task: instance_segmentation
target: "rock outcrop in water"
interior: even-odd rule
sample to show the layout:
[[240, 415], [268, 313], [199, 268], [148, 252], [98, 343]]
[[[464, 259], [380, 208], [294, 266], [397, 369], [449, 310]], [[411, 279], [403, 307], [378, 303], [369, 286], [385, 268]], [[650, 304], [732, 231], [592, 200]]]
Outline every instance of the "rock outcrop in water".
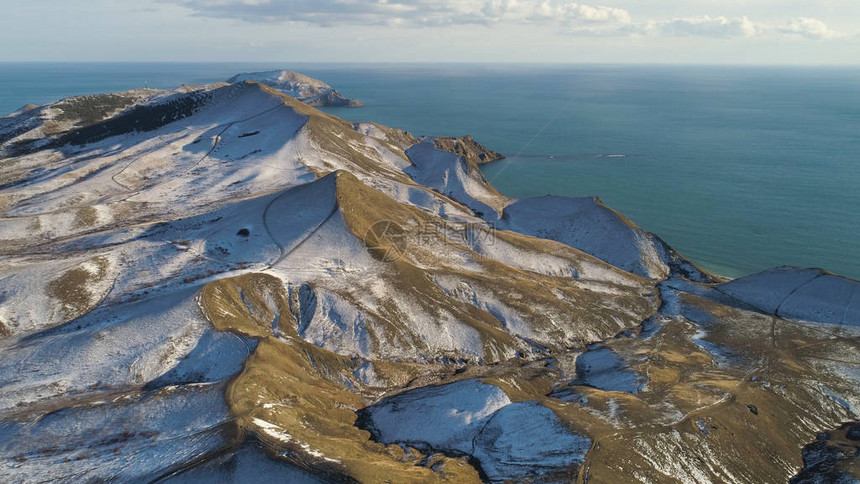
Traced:
[[[415, 138], [406, 132], [374, 124], [345, 122], [255, 81], [167, 91], [136, 91], [95, 98], [74, 98], [0, 119], [0, 368], [0, 470], [11, 481], [161, 481], [238, 480], [428, 482], [781, 482], [815, 471], [815, 436], [857, 418], [860, 407], [860, 283], [817, 271], [784, 268], [732, 281], [712, 276], [595, 198], [510, 200], [488, 185], [476, 165], [494, 155], [470, 139]], [[857, 458], [846, 454], [836, 467], [850, 476]]]
[[470, 134], [465, 136], [457, 138], [445, 137], [438, 137], [434, 138], [434, 143], [437, 149], [453, 153], [463, 158], [470, 167], [475, 167], [479, 165], [484, 164], [503, 159], [504, 156], [487, 148], [474, 140]]

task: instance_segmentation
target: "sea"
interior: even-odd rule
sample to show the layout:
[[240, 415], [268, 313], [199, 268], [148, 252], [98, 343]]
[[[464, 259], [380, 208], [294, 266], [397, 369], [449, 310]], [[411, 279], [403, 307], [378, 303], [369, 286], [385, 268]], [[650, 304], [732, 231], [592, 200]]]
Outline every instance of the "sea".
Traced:
[[575, 197], [596, 196], [647, 230], [655, 233], [696, 263], [723, 276], [737, 277], [782, 265], [820, 268], [860, 280], [860, 67], [777, 67], [666, 65], [406, 64], [184, 63], [0, 63], [0, 113], [9, 113], [28, 103], [43, 104], [69, 96], [145, 87], [164, 88], [226, 80], [235, 73], [286, 68], [323, 79], [347, 96], [365, 101], [366, 108], [330, 108], [326, 110], [351, 121], [371, 121], [411, 131], [415, 135], [459, 136], [469, 134], [507, 159], [483, 166], [484, 175], [505, 195], [518, 198], [551, 194]]

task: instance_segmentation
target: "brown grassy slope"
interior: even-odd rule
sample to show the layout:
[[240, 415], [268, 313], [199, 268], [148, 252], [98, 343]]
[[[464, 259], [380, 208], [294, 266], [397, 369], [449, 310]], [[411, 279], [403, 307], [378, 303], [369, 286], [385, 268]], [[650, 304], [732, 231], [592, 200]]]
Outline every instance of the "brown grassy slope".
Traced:
[[[718, 318], [708, 339], [735, 357], [732, 365], [720, 364], [708, 353], [690, 343], [696, 329], [689, 322], [673, 321], [647, 343], [633, 342], [619, 351], [635, 355], [648, 355], [639, 368], [649, 376], [648, 389], [635, 397], [654, 410], [670, 404], [679, 410], [680, 417], [673, 419], [652, 420], [626, 406], [614, 411], [632, 423], [627, 429], [608, 429], [598, 435], [583, 472], [588, 472], [590, 482], [617, 482], [618, 475], [636, 475], [659, 482], [678, 482], [681, 477], [706, 479], [712, 482], [786, 482], [802, 465], [800, 449], [822, 429], [832, 428], [850, 417], [846, 410], [823, 394], [820, 384], [844, 395], [857, 394], [857, 389], [836, 372], [815, 363], [816, 359], [844, 359], [845, 354], [860, 354], [857, 340], [843, 341], [851, 349], [834, 347], [831, 338], [807, 326], [726, 307], [685, 294], [685, 302]], [[814, 356], [806, 354], [809, 347], [817, 348]]]
[[[356, 410], [369, 403], [354, 390], [360, 385], [352, 375], [361, 362], [335, 354], [305, 342], [298, 337], [291, 315], [285, 289], [278, 279], [264, 274], [250, 274], [211, 283], [200, 292], [200, 305], [217, 329], [233, 331], [260, 339], [259, 345], [245, 364], [244, 370], [228, 387], [226, 397], [231, 411], [237, 418], [241, 427], [256, 434], [267, 446], [280, 452], [289, 451], [295, 463], [320, 474], [335, 478], [345, 477], [364, 482], [478, 482], [477, 472], [463, 460], [436, 456], [439, 466], [432, 469], [415, 466], [422, 457], [418, 455], [407, 456], [400, 447], [381, 445], [370, 440], [370, 434], [355, 426]], [[382, 372], [402, 381], [412, 379], [413, 370], [389, 363]], [[279, 339], [272, 335], [269, 319], [277, 316], [283, 336]]]
[[[445, 223], [416, 208], [404, 205], [365, 185], [349, 173], [339, 172], [337, 184], [338, 205], [349, 229], [369, 246], [383, 253], [398, 249], [398, 241], [378, 237], [371, 229], [378, 221], [391, 221], [408, 231], [418, 227], [422, 232], [422, 240], [417, 244], [410, 245], [406, 255], [391, 266], [399, 288], [425, 296], [419, 299], [431, 313], [442, 308], [455, 308], [476, 319], [474, 327], [503, 346], [510, 343], [510, 335], [498, 332], [503, 328], [501, 322], [483, 310], [467, 309], [462, 305], [470, 303], [444, 292], [434, 281], [440, 277], [451, 277], [491, 294], [505, 305], [514, 309], [539, 330], [546, 331], [559, 324], [580, 333], [581, 344], [607, 338], [626, 328], [634, 327], [653, 314], [656, 308], [652, 285], [648, 281], [615, 269], [585, 254], [558, 244], [508, 232], [498, 235], [502, 241], [517, 245], [521, 249], [539, 253], [549, 249], [556, 255], [568, 258], [574, 266], [584, 261], [602, 266], [628, 284], [612, 286], [614, 298], [608, 301], [572, 278], [551, 276], [519, 269], [479, 255], [462, 243], [445, 237]], [[458, 251], [478, 262], [482, 270], [472, 271], [453, 265], [442, 258], [443, 253]], [[565, 344], [563, 334], [558, 332], [555, 337], [560, 344]]]

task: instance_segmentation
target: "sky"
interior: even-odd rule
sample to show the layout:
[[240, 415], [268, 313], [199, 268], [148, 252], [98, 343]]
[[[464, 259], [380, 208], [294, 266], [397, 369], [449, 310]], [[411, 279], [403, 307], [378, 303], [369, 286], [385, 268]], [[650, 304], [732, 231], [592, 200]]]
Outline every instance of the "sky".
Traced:
[[860, 65], [860, 0], [599, 0], [576, 3], [563, 0], [51, 0], [0, 0], [0, 62], [40, 61], [311, 62], [511, 62], [572, 63], [825, 64]]

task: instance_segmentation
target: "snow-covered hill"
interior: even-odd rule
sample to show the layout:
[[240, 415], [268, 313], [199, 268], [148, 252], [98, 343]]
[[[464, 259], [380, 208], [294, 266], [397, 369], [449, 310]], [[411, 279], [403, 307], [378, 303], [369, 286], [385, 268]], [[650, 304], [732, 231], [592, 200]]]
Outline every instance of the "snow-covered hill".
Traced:
[[[498, 156], [470, 138], [415, 138], [404, 131], [369, 123], [353, 124], [315, 109], [264, 83], [234, 79], [232, 83], [77, 97], [0, 118], [0, 467], [8, 481], [170, 480], [425, 482], [443, 481], [784, 482], [804, 466], [802, 449], [822, 431], [837, 428], [860, 413], [860, 283], [818, 271], [783, 268], [731, 282], [712, 276], [595, 198], [509, 200], [486, 182], [477, 165]], [[313, 84], [292, 76], [289, 83]]]

